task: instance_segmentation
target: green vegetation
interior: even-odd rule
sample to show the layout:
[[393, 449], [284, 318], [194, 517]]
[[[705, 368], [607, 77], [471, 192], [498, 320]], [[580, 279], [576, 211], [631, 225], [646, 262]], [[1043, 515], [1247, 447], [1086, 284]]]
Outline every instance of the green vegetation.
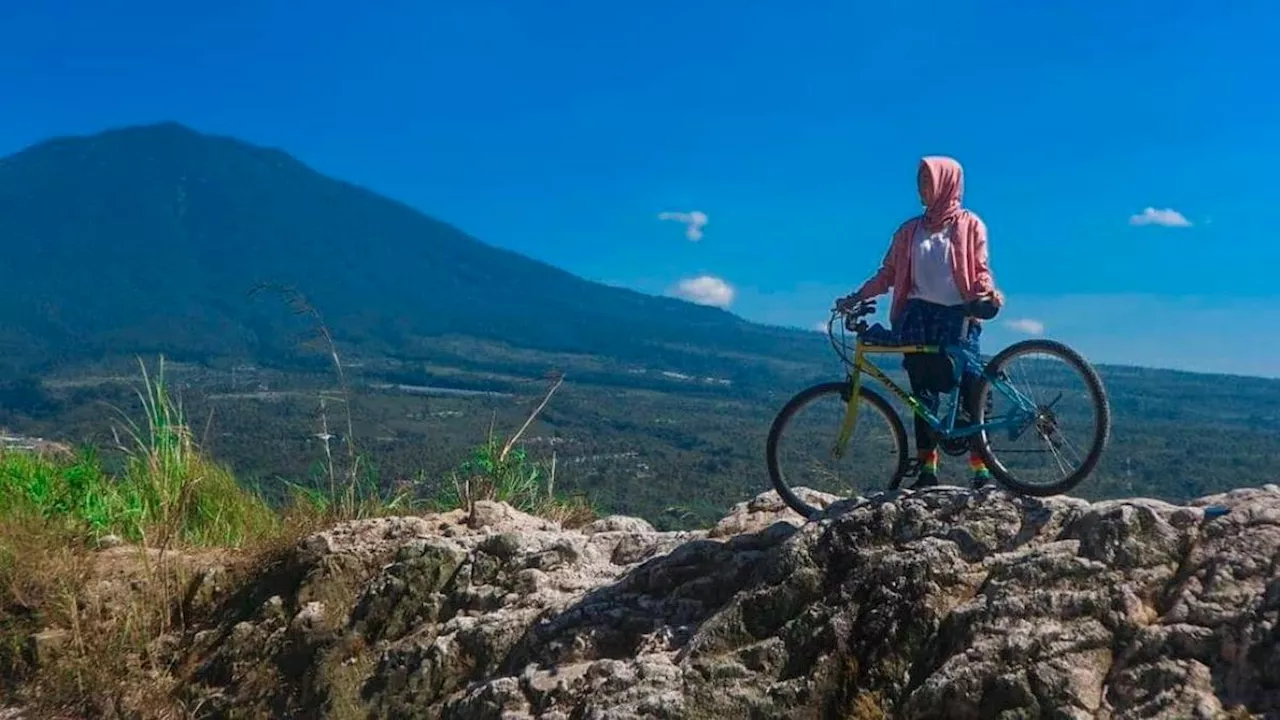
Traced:
[[450, 478], [451, 483], [443, 488], [438, 499], [431, 504], [442, 509], [471, 508], [477, 501], [494, 501], [506, 503], [520, 510], [557, 521], [566, 527], [573, 527], [593, 520], [598, 513], [582, 492], [567, 498], [555, 494], [554, 460], [549, 474], [522, 449], [511, 451], [509, 445], [501, 446], [493, 439], [474, 450], [471, 455]]
[[[519, 361], [542, 368], [537, 374], [474, 369], [460, 360], [457, 365], [398, 363], [345, 353], [350, 391], [349, 405], [334, 396], [332, 371], [300, 372], [247, 366], [170, 363], [166, 369], [199, 433], [202, 448], [275, 507], [289, 503], [293, 485], [329, 493], [325, 446], [318, 437], [328, 424], [339, 489], [347, 473], [346, 415], [350, 408], [362, 496], [421, 504], [453, 491], [453, 476], [497, 427], [508, 435], [519, 428], [546, 392], [543, 374], [563, 357], [523, 352]], [[567, 497], [585, 496], [602, 512], [638, 515], [663, 528], [707, 526], [734, 504], [769, 488], [763, 446], [770, 422], [787, 398], [812, 379], [798, 375], [770, 392], [728, 387], [710, 388], [671, 378], [663, 388], [631, 385], [627, 374], [608, 382], [586, 380], [569, 371], [551, 403], [532, 421], [515, 449], [539, 465], [544, 481], [555, 461], [554, 487]], [[1088, 498], [1147, 496], [1177, 501], [1238, 487], [1274, 482], [1273, 459], [1280, 456], [1280, 381], [1106, 366], [1100, 368], [1114, 409], [1113, 437], [1099, 469], [1072, 493]], [[42, 380], [35, 408], [0, 404], [0, 427], [22, 434], [99, 447], [110, 457], [115, 444], [107, 405], [141, 417], [143, 406], [134, 392], [135, 361], [76, 368]], [[963, 482], [965, 458], [945, 457], [943, 481]], [[475, 359], [497, 365], [504, 348], [471, 344]], [[834, 362], [820, 379], [839, 377]]]
[[[439, 511], [463, 507], [478, 500], [500, 500], [531, 512], [563, 512], [573, 508], [590, 511], [581, 498], [564, 499], [554, 491], [555, 468], [533, 460], [517, 442], [560, 385], [558, 380], [518, 432], [505, 442], [492, 435], [450, 474], [449, 482], [431, 484], [440, 490], [432, 497], [415, 497], [406, 489], [384, 492], [375, 473], [352, 471], [338, 482], [332, 456], [326, 445], [324, 475], [329, 485], [286, 483], [274, 502], [236, 479], [231, 471], [211, 459], [196, 443], [181, 401], [173, 396], [162, 357], [156, 376], [142, 366], [143, 389], [134, 393], [144, 413], [141, 424], [122, 414], [128, 443], [117, 442], [115, 463], [109, 462], [93, 446], [50, 452], [0, 451], [0, 523], [16, 519], [37, 520], [94, 542], [113, 534], [122, 540], [153, 546], [237, 547], [278, 532], [284, 512], [298, 510], [330, 520], [355, 519], [385, 512], [412, 512], [425, 506]], [[120, 439], [119, 429], [111, 428], [112, 437]]]
[[[74, 444], [66, 451], [0, 451], [0, 697], [17, 693], [43, 708], [98, 715], [171, 699], [164, 640], [204, 611], [192, 580], [210, 568], [268, 562], [302, 534], [347, 519], [471, 507], [480, 500], [499, 500], [572, 526], [605, 512], [639, 515], [663, 529], [708, 525], [735, 503], [769, 489], [762, 451], [769, 423], [792, 393], [842, 372], [820, 334], [751, 324], [724, 311], [591, 283], [550, 266], [488, 245], [391, 200], [316, 173], [283, 153], [166, 124], [49, 141], [0, 161], [0, 223], [14, 239], [0, 268], [7, 295], [0, 317], [0, 429]], [[1271, 469], [1280, 451], [1280, 381], [1102, 366], [1114, 413], [1113, 440], [1098, 470], [1074, 492], [1089, 498], [1146, 495], [1174, 501], [1274, 480]], [[153, 375], [143, 367], [143, 388], [135, 391], [136, 354], [174, 357]], [[963, 459], [947, 458], [942, 480], [962, 483]], [[858, 698], [854, 710], [875, 716], [876, 698]], [[124, 574], [125, 598], [101, 595]], [[110, 535], [129, 544], [100, 554]]]
[[[776, 380], [791, 364], [811, 362], [824, 345], [817, 334], [752, 324], [720, 309], [593, 283], [538, 261], [484, 243], [447, 224], [365, 189], [321, 175], [285, 153], [167, 123], [47, 141], [0, 160], [0, 225], [11, 239], [0, 273], [7, 299], [0, 309], [0, 371], [41, 373], [53, 365], [91, 362], [105, 357], [164, 354], [183, 363], [236, 358], [285, 369], [319, 369], [328, 359], [298, 347], [297, 336], [312, 331], [311, 319], [252, 292], [263, 284], [302, 287], [313, 305], [326, 311], [333, 337], [350, 357], [375, 355], [410, 362], [435, 362], [477, 340], [545, 353], [588, 355], [606, 359], [591, 372], [616, 373], [638, 365], [743, 381]], [[527, 377], [544, 373], [540, 358], [517, 372]], [[576, 379], [589, 379], [576, 368], [565, 367]]]
[[517, 432], [504, 442], [500, 442], [491, 432], [487, 441], [473, 450], [471, 454], [450, 477], [450, 484], [442, 489], [438, 503], [446, 508], [460, 507], [473, 508], [475, 502], [482, 500], [504, 502], [526, 512], [552, 518], [569, 527], [595, 518], [595, 511], [582, 494], [566, 500], [555, 493], [555, 455], [551, 460], [549, 473], [545, 473], [539, 463], [532, 461], [524, 448], [515, 445], [563, 382], [562, 376], [549, 389], [541, 402]]
[[44, 712], [110, 717], [147, 708], [148, 716], [173, 716], [178, 673], [173, 672], [172, 640], [215, 610], [201, 590], [206, 572], [240, 572], [269, 563], [303, 534], [340, 521], [391, 513], [469, 508], [477, 500], [497, 499], [570, 525], [595, 519], [594, 508], [581, 498], [564, 498], [553, 488], [554, 464], [547, 470], [515, 443], [560, 384], [556, 383], [518, 433], [501, 442], [493, 435], [451, 474], [454, 491], [421, 501], [406, 490], [386, 492], [352, 451], [350, 468], [338, 472], [332, 453], [325, 452], [324, 466], [310, 484], [285, 484], [282, 501], [273, 502], [237, 480], [197, 445], [181, 401], [174, 394], [163, 360], [154, 376], [143, 365], [143, 389], [134, 393], [135, 405], [143, 410], [141, 423], [123, 416], [124, 438], [106, 452], [84, 449], [0, 450], [0, 697], [16, 699]]
[[22, 452], [7, 452], [0, 456], [0, 518], [34, 517], [96, 540], [110, 533], [128, 541], [167, 546], [172, 540], [184, 545], [235, 546], [274, 530], [276, 516], [261, 498], [240, 486], [230, 472], [198, 452], [180, 403], [172, 398], [164, 381], [163, 364], [153, 381], [143, 366], [144, 391], [138, 394], [145, 413], [144, 425], [126, 420], [130, 445], [122, 446], [123, 466], [118, 476], [107, 474], [95, 449], [83, 448], [68, 458]]
[[[103, 449], [104, 463], [119, 460], [103, 402], [143, 416], [147, 411], [131, 391], [135, 355], [167, 354], [191, 417], [200, 419], [202, 448], [274, 508], [287, 506], [299, 492], [345, 516], [359, 515], [358, 506], [405, 508], [456, 493], [452, 479], [495, 423], [519, 428], [550, 370], [569, 379], [510, 452], [547, 468], [556, 461], [555, 487], [611, 512], [641, 515], [663, 528], [707, 524], [732, 504], [768, 488], [762, 449], [769, 422], [791, 393], [841, 372], [820, 334], [751, 324], [724, 311], [591, 283], [540, 262], [492, 247], [390, 199], [319, 174], [282, 152], [164, 124], [47, 141], [0, 161], [0, 223], [17, 239], [0, 268], [9, 299], [0, 310], [0, 428]], [[1088, 497], [1148, 495], [1172, 500], [1272, 480], [1269, 461], [1280, 453], [1280, 382], [1113, 367], [1101, 368], [1115, 411], [1113, 440], [1099, 470], [1076, 491]], [[282, 291], [286, 301], [255, 291], [258, 287]]]

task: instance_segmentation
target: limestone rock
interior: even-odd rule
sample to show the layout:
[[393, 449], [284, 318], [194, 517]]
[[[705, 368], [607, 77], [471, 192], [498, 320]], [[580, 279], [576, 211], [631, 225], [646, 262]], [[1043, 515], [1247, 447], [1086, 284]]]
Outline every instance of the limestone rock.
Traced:
[[806, 524], [770, 492], [740, 505], [710, 533], [657, 532], [641, 520], [611, 518], [569, 531], [497, 503], [477, 505], [479, 518], [456, 514], [353, 522], [303, 540], [287, 560], [227, 604], [216, 628], [201, 628], [188, 644], [186, 694], [212, 716], [491, 718], [980, 718], [1279, 717], [1280, 709], [1280, 492], [1272, 488], [1241, 490], [1179, 506], [1147, 499], [1091, 503], [1068, 497], [1025, 499], [997, 489], [935, 488], [832, 503], [823, 518]]
[[654, 527], [648, 522], [640, 518], [616, 515], [612, 515], [595, 521], [585, 526], [581, 531], [586, 534], [594, 534], [604, 532], [655, 533]]
[[[709, 537], [720, 538], [759, 531], [778, 522], [783, 522], [797, 526], [803, 524], [805, 519], [787, 506], [780, 496], [773, 492], [768, 492], [734, 506], [730, 511], [709, 533]], [[801, 487], [793, 490], [802, 500], [816, 507], [825, 508], [840, 500], [837, 496]]]

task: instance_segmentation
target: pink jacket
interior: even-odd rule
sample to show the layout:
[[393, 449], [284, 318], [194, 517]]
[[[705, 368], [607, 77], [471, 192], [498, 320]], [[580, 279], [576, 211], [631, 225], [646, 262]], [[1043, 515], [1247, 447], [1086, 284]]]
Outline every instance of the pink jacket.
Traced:
[[[997, 306], [1003, 306], [1003, 296], [997, 289], [989, 266], [986, 226], [977, 215], [964, 209], [957, 219], [952, 237], [953, 251], [953, 268], [956, 285], [962, 297], [968, 302], [985, 295], [994, 295]], [[911, 241], [924, 218], [917, 217], [903, 223], [894, 234], [890, 247], [879, 270], [854, 294], [865, 299], [881, 295], [890, 289], [894, 290], [890, 311], [890, 322], [896, 322], [903, 310], [912, 286], [911, 265]]]

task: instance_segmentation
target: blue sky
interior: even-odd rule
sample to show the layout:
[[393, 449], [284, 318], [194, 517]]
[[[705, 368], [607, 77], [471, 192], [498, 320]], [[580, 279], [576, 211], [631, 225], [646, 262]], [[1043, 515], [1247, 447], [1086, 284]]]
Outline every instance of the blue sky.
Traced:
[[[993, 266], [1010, 306], [985, 338], [990, 349], [1023, 336], [1006, 321], [1074, 344], [1095, 360], [1280, 377], [1280, 243], [1271, 238], [1280, 160], [1280, 54], [1268, 51], [1280, 22], [1280, 6], [1265, 2], [853, 2], [657, 1], [646, 3], [382, 0], [376, 3], [225, 0], [219, 3], [53, 1], [0, 3], [0, 153], [52, 136], [169, 119], [285, 149], [324, 172], [372, 187], [484, 238], [594, 279], [657, 293], [679, 292], [680, 282], [707, 276], [733, 288], [730, 309], [748, 318], [809, 328], [825, 317], [831, 301], [874, 271], [895, 225], [918, 210], [913, 174], [921, 154], [950, 154], [966, 166], [969, 204], [989, 224]], [[696, 242], [660, 212], [695, 212], [709, 218]], [[1130, 224], [1147, 208], [1174, 211], [1190, 225]], [[691, 288], [727, 300], [721, 285], [705, 279]]]

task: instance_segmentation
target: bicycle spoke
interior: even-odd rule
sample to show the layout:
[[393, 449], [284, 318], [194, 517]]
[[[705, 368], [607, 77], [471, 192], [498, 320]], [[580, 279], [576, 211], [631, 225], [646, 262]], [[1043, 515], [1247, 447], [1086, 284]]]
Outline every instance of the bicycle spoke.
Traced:
[[[965, 412], [963, 433], [946, 437], [939, 448], [953, 456], [976, 448], [1000, 483], [1022, 494], [1045, 496], [1068, 491], [1096, 468], [1111, 433], [1111, 412], [1101, 379], [1089, 363], [1070, 347], [1052, 340], [1038, 339], [1016, 342], [984, 362], [974, 417]], [[775, 418], [767, 442], [766, 458], [775, 490], [792, 509], [813, 519], [830, 500], [798, 491], [803, 487], [839, 496], [865, 493], [914, 475], [917, 469], [907, 458], [907, 427], [915, 421], [909, 409], [900, 413], [880, 395], [863, 387], [856, 424], [849, 438], [840, 438], [846, 407], [840, 396], [848, 391], [849, 383], [831, 382], [813, 386], [792, 397]], [[828, 336], [837, 354], [847, 367], [855, 369], [862, 346], [849, 342], [846, 330], [861, 342], [869, 323], [864, 319], [875, 311], [874, 302], [839, 303], [828, 327]], [[829, 404], [833, 407], [810, 413], [809, 405]], [[1045, 355], [1044, 360], [1023, 363], [1024, 356]], [[901, 348], [880, 346], [877, 351], [896, 351]]]
[[859, 398], [857, 422], [838, 459], [833, 453], [838, 441], [847, 405], [837, 392], [827, 392], [814, 395], [786, 411], [785, 423], [778, 432], [772, 450], [781, 480], [793, 491], [803, 488], [844, 498], [886, 489], [905, 462], [905, 447], [899, 446], [902, 439], [889, 416], [894, 411], [886, 403], [882, 407], [863, 398]]
[[1027, 486], [1051, 487], [1076, 475], [1088, 460], [1089, 452], [1099, 434], [1095, 398], [1086, 375], [1066, 358], [1051, 351], [1028, 346], [1025, 352], [1015, 352], [1003, 358], [999, 369], [1009, 387], [987, 391], [995, 407], [991, 417], [983, 421], [987, 423], [1014, 420], [1022, 409], [1009, 396], [1026, 399], [1034, 413], [1029, 425], [1011, 440], [1008, 430], [994, 430], [987, 433], [988, 449], [1005, 472]]

